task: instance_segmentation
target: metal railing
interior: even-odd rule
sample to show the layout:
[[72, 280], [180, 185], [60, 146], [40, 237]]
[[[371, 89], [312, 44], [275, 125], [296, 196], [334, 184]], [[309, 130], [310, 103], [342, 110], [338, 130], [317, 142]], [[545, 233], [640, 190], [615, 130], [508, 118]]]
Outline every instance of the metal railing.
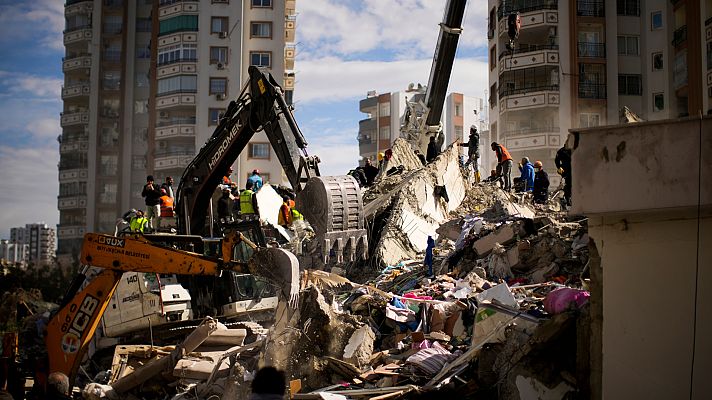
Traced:
[[672, 45], [676, 47], [680, 46], [683, 43], [687, 40], [687, 36], [688, 30], [686, 25], [684, 25], [674, 31], [673, 36]]
[[606, 47], [605, 43], [596, 43], [582, 42], [578, 42], [578, 57], [599, 58], [606, 58]]
[[183, 2], [197, 2], [200, 0], [160, 0], [159, 2], [159, 6], [165, 6]]
[[540, 10], [558, 10], [558, 0], [517, 0], [515, 1], [500, 1], [497, 12], [498, 20], [500, 20], [510, 14], [518, 12], [523, 13]]
[[525, 94], [533, 92], [546, 91], [559, 91], [559, 85], [545, 84], [536, 84], [522, 88], [507, 88], [501, 87], [499, 91], [499, 97], [501, 98], [507, 96], [519, 94]]
[[578, 97], [586, 99], [606, 99], [606, 84], [580, 83], [578, 85]]
[[501, 134], [509, 135], [510, 134], [521, 134], [544, 133], [554, 133], [560, 131], [560, 127], [556, 126], [557, 127], [545, 127], [529, 128], [515, 129], [506, 131], [502, 131]]
[[183, 58], [180, 58], [167, 61], [159, 62], [158, 61], [157, 66], [162, 66], [183, 62], [197, 62], [197, 57], [187, 57]]
[[603, 0], [577, 0], [577, 16], [600, 17], [605, 17], [605, 8]]
[[83, 2], [88, 2], [93, 0], [66, 0], [65, 5], [65, 7], [69, 6]]
[[499, 55], [499, 60], [501, 60], [505, 57], [534, 51], [545, 50], [558, 50], [560, 46], [556, 45], [547, 44], [537, 45], [519, 44], [515, 50], [513, 51], [506, 50], [501, 52]]
[[81, 25], [73, 27], [66, 28], [63, 32], [64, 34], [80, 30], [87, 29], [91, 29], [92, 25], [90, 24], [83, 24], [85, 25]]
[[192, 125], [196, 124], [196, 118], [194, 117], [188, 117], [184, 118], [172, 118], [168, 120], [164, 121], [160, 121], [155, 125], [158, 127], [164, 127], [174, 125], [181, 125], [183, 124], [188, 125]]
[[161, 157], [182, 156], [195, 156], [196, 152], [193, 150], [184, 149], [182, 150], [172, 150], [156, 151], [154, 155], [157, 158]]

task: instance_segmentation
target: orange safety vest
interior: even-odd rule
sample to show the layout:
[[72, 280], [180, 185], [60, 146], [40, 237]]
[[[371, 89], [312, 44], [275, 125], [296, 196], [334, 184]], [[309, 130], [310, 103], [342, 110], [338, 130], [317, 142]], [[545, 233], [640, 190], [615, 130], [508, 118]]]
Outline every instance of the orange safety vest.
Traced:
[[498, 159], [498, 162], [501, 163], [507, 160], [513, 160], [513, 159], [508, 151], [505, 146], [504, 146], [500, 144], [499, 146], [501, 150], [501, 159]]
[[174, 202], [174, 199], [166, 195], [161, 197], [160, 198], [161, 202], [160, 213], [160, 217], [173, 217], [174, 215], [174, 210], [173, 206]]
[[292, 213], [291, 213], [289, 205], [287, 203], [283, 203], [280, 208], [278, 218], [278, 224], [281, 226], [286, 226], [291, 225], [292, 221]]

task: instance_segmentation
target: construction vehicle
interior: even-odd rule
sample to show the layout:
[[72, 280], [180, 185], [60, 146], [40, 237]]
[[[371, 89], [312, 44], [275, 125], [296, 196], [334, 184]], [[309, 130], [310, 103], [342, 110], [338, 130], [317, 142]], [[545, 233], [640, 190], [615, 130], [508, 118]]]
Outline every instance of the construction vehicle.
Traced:
[[[156, 274], [156, 278], [178, 276], [195, 278], [190, 283], [190, 303], [198, 306], [178, 311], [176, 318], [184, 319], [185, 312], [198, 318], [208, 315], [234, 315], [240, 312], [240, 302], [247, 298], [259, 298], [268, 294], [268, 288], [252, 278], [245, 278], [246, 274], [260, 277], [279, 288], [281, 298], [295, 305], [298, 292], [299, 267], [295, 256], [283, 249], [267, 247], [259, 221], [246, 221], [222, 226], [223, 236], [215, 237], [210, 201], [222, 178], [255, 133], [264, 129], [296, 194], [297, 207], [314, 229], [317, 241], [315, 247], [327, 263], [333, 253], [337, 262], [367, 255], [367, 238], [364, 226], [361, 194], [357, 182], [350, 176], [320, 176], [317, 158], [306, 153], [307, 142], [299, 129], [279, 86], [269, 74], [265, 74], [255, 67], [249, 67], [250, 79], [237, 99], [231, 102], [216, 130], [184, 172], [177, 193], [178, 234], [131, 235], [120, 237], [91, 233], [85, 235], [80, 260], [85, 269], [75, 278], [59, 310], [49, 319], [45, 339], [49, 372], [64, 372], [73, 382], [83, 357], [106, 309], [126, 299], [121, 297], [111, 300], [123, 277], [134, 281], [135, 274], [124, 276], [125, 272]], [[146, 300], [155, 308], [164, 298], [146, 296]], [[128, 312], [144, 316], [144, 308]], [[39, 372], [36, 377], [40, 387], [45, 385]], [[246, 294], [245, 285], [255, 290]]]
[[424, 94], [422, 85], [418, 85], [419, 90], [406, 102], [406, 108], [404, 120], [401, 129], [401, 137], [407, 138], [411, 145], [425, 154], [427, 150], [429, 138], [435, 136], [437, 145], [441, 147], [445, 140], [442, 132], [441, 117], [448, 86], [456, 53], [459, 37], [462, 31], [462, 24], [467, 0], [448, 0], [446, 4], [443, 19], [440, 25], [440, 31], [438, 40], [435, 50], [428, 83]]

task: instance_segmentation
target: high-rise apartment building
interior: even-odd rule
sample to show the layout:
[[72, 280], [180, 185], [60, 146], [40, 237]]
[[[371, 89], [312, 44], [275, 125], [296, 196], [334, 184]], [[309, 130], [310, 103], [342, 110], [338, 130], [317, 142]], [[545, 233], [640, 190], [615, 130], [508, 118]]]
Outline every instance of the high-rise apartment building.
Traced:
[[[60, 184], [58, 204], [61, 219], [58, 228], [59, 254], [76, 254], [84, 233], [90, 231], [113, 232], [116, 219], [129, 208], [145, 208], [141, 193], [147, 175], [152, 174], [160, 183], [169, 175], [178, 183], [184, 168], [212, 133], [230, 100], [239, 95], [246, 78], [248, 65], [264, 67], [282, 84], [290, 101], [294, 85], [294, 45], [285, 45], [295, 39], [295, 0], [67, 0], [65, 8], [66, 28], [64, 35], [66, 54], [62, 65], [65, 79], [62, 95], [64, 106], [61, 123], [59, 178]], [[266, 139], [258, 134], [241, 155], [233, 178], [240, 182], [253, 168], [259, 168], [273, 182], [282, 183], [281, 167]]]
[[[358, 137], [359, 145], [359, 154], [362, 159], [369, 158], [376, 162], [378, 152], [382, 152], [391, 147], [393, 142], [400, 136], [401, 125], [403, 124], [407, 101], [420, 101], [425, 99], [425, 88], [421, 86], [414, 86], [404, 91], [390, 93], [378, 94], [374, 91], [369, 92], [366, 98], [360, 101], [359, 110], [369, 116], [360, 121]], [[462, 93], [451, 93], [446, 98], [443, 109], [442, 122], [446, 145], [456, 140], [467, 141], [469, 133], [470, 126], [475, 125], [481, 133], [488, 126], [485, 122], [485, 106], [482, 99], [463, 95]], [[467, 154], [467, 149], [463, 148], [463, 154]]]
[[[489, 23], [488, 27], [490, 83], [490, 130], [493, 139], [505, 145], [516, 159], [525, 156], [543, 161], [547, 170], [554, 171], [553, 159], [557, 149], [561, 147], [570, 128], [594, 126], [619, 123], [621, 110], [626, 107], [645, 120], [656, 120], [710, 112], [712, 105], [712, 0], [580, 0], [568, 1], [546, 0], [489, 0]], [[522, 28], [513, 50], [508, 49], [507, 16], [519, 12]]]
[[21, 256], [21, 261], [37, 266], [48, 265], [52, 263], [55, 255], [56, 247], [56, 236], [55, 229], [50, 227], [43, 223], [34, 223], [32, 224], [26, 224], [25, 227], [19, 227], [11, 228], [9, 242], [4, 248], [3, 253], [17, 261], [18, 256]]

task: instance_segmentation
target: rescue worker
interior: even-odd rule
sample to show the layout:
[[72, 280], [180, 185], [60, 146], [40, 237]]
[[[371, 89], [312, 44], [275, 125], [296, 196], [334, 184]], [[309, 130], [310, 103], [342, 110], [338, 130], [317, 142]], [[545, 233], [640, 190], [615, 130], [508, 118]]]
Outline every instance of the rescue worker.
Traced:
[[292, 209], [290, 205], [290, 200], [288, 196], [284, 195], [283, 198], [283, 202], [279, 209], [278, 220], [278, 224], [286, 228], [292, 224]]
[[168, 176], [165, 178], [165, 182], [161, 185], [161, 189], [165, 189], [168, 196], [172, 198], [174, 198], [174, 192], [172, 186], [174, 182], [172, 177]]
[[525, 192], [533, 190], [535, 176], [534, 172], [534, 168], [530, 161], [528, 157], [524, 157], [519, 164], [519, 169], [521, 173], [520, 179], [521, 179], [523, 186], [522, 190]]
[[228, 167], [227, 173], [228, 174], [223, 177], [222, 182], [223, 185], [229, 186], [234, 183], [233, 182], [230, 177], [233, 172], [233, 168], [232, 167]]
[[263, 181], [262, 177], [261, 177], [258, 169], [253, 169], [251, 176], [247, 180], [252, 182], [252, 184], [254, 192], [256, 192], [260, 190], [263, 185]]
[[427, 149], [426, 157], [426, 161], [429, 163], [436, 159], [439, 154], [439, 151], [434, 136], [431, 136], [430, 139]]
[[511, 172], [513, 161], [512, 157], [504, 146], [495, 142], [491, 142], [491, 149], [496, 153], [498, 161], [497, 170], [497, 175], [503, 178], [503, 189], [506, 191], [510, 191], [512, 186], [511, 177]]
[[378, 168], [372, 165], [371, 160], [368, 158], [365, 159], [365, 164], [363, 168], [363, 171], [366, 178], [366, 184], [367, 186], [371, 186], [374, 182], [375, 179], [378, 174]]
[[497, 182], [499, 179], [499, 177], [496, 170], [491, 170], [491, 173], [489, 177], [484, 180], [484, 182]]
[[160, 225], [165, 225], [164, 221], [167, 222], [171, 222], [171, 220], [174, 216], [174, 201], [173, 197], [169, 196], [166, 189], [162, 188], [161, 191], [162, 196], [160, 198]]
[[565, 205], [570, 206], [571, 204], [572, 173], [571, 172], [571, 150], [563, 146], [557, 152], [555, 158], [555, 164], [557, 168], [557, 172], [561, 175], [564, 180], [564, 197]]
[[232, 222], [233, 216], [232, 218], [233, 201], [231, 197], [231, 192], [229, 187], [224, 187], [222, 190], [222, 194], [217, 203], [217, 208], [218, 218], [221, 223], [227, 223]]
[[161, 194], [158, 188], [154, 184], [154, 177], [151, 175], [147, 175], [147, 183], [143, 188], [142, 195], [145, 199], [146, 211], [146, 217], [148, 220], [148, 227], [152, 230], [157, 229], [160, 216], [160, 200]]
[[533, 197], [534, 203], [541, 204], [545, 204], [548, 199], [548, 194], [549, 180], [548, 175], [544, 169], [541, 161], [537, 161], [534, 163], [534, 167], [536, 170], [533, 187]]
[[143, 233], [149, 226], [149, 220], [144, 214], [142, 210], [137, 210], [135, 216], [131, 219], [130, 224], [130, 228], [132, 232], [139, 232]]
[[480, 138], [479, 134], [475, 125], [470, 126], [470, 132], [468, 142], [460, 144], [460, 146], [468, 147], [468, 159], [465, 163], [466, 168], [469, 164], [474, 164], [473, 168], [475, 172], [475, 181], [479, 182], [481, 178], [479, 172], [478, 168], [479, 152], [479, 142]]
[[259, 218], [259, 212], [256, 195], [253, 190], [253, 183], [249, 179], [246, 183], [246, 188], [240, 194], [239, 200], [240, 204], [240, 212], [243, 219]]

